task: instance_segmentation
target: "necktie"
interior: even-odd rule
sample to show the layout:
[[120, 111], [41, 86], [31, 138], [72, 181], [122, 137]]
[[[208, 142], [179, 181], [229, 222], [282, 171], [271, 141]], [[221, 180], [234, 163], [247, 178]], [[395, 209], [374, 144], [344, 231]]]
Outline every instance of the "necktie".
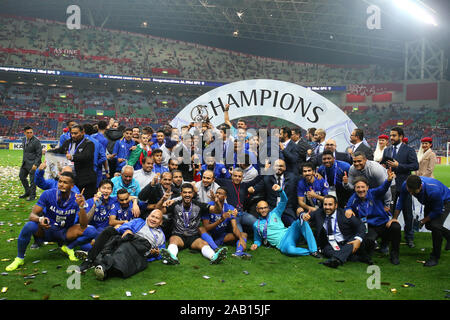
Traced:
[[281, 177], [279, 176], [277, 176], [277, 184], [281, 187], [282, 187], [281, 184]]
[[333, 234], [333, 232], [331, 224], [332, 220], [331, 216], [326, 216], [327, 230], [327, 234], [329, 235]]
[[395, 159], [397, 152], [397, 146], [393, 146], [393, 150], [392, 157], [393, 158]]
[[321, 144], [318, 144], [316, 150], [316, 154], [317, 156], [320, 152], [320, 150]]

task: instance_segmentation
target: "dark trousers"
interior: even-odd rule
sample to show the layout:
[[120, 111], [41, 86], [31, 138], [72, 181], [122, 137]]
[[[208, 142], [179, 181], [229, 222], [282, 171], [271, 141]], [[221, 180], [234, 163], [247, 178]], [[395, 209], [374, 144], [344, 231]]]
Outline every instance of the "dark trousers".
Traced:
[[[25, 190], [25, 194], [34, 197], [36, 196], [36, 186], [34, 178], [35, 172], [35, 170], [27, 169], [23, 167], [20, 168], [19, 177], [21, 182]], [[30, 181], [29, 183], [27, 179], [29, 175], [29, 179]]]
[[[408, 193], [403, 204], [403, 216], [405, 225], [404, 228], [404, 236], [406, 241], [415, 239], [414, 238], [413, 221], [412, 198], [410, 194]], [[394, 212], [396, 205], [398, 199], [400, 194], [401, 186], [393, 185], [395, 186], [391, 186], [391, 189], [393, 205], [391, 208], [391, 212]]]
[[343, 265], [347, 260], [354, 261], [359, 261], [359, 257], [366, 257], [367, 253], [365, 247], [365, 242], [363, 241], [359, 249], [353, 255], [353, 245], [348, 243], [344, 241], [339, 243], [340, 250], [334, 250], [328, 243], [322, 250], [324, 255], [329, 258], [337, 258]]
[[110, 226], [104, 229], [98, 236], [95, 240], [94, 246], [89, 250], [88, 255], [88, 260], [93, 261], [94, 261], [97, 256], [103, 249], [106, 244], [110, 238], [116, 235], [117, 235], [121, 234], [114, 227]]
[[[440, 258], [443, 237], [445, 237], [447, 241], [450, 241], [450, 230], [444, 227], [445, 221], [449, 214], [450, 210], [450, 201], [447, 201], [444, 206], [442, 214], [438, 217], [432, 220], [425, 224], [425, 227], [432, 232], [432, 239], [433, 247], [431, 255], [433, 257], [436, 259]], [[429, 212], [426, 207], [423, 215], [428, 216]]]
[[366, 242], [366, 248], [369, 255], [372, 254], [375, 247], [375, 241], [379, 236], [384, 240], [382, 241], [387, 241], [391, 243], [391, 247], [390, 249], [391, 253], [399, 253], [399, 250], [401, 238], [401, 227], [399, 223], [393, 222], [388, 229], [385, 224], [378, 226], [374, 226], [368, 225], [368, 232], [364, 238], [364, 242]]
[[96, 181], [93, 182], [88, 184], [81, 185], [83, 184], [77, 184], [78, 188], [79, 188], [80, 192], [84, 189], [84, 191], [83, 195], [85, 199], [89, 199], [93, 197], [97, 192], [97, 188]]

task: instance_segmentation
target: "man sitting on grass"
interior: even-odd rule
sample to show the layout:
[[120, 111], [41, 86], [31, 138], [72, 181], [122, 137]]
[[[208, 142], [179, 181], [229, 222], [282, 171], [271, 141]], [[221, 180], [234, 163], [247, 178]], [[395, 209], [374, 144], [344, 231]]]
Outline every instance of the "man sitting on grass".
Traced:
[[194, 194], [193, 185], [186, 183], [181, 186], [181, 195], [182, 199], [175, 202], [171, 200], [167, 202], [170, 196], [170, 193], [164, 193], [163, 200], [166, 205], [164, 208], [161, 201], [157, 203], [157, 209], [161, 209], [163, 214], [167, 213], [173, 221], [173, 230], [172, 235], [169, 240], [169, 244], [168, 249], [162, 249], [161, 254], [163, 261], [168, 264], [180, 264], [177, 256], [178, 252], [178, 248], [184, 248], [189, 247], [192, 249], [201, 251], [203, 256], [210, 260], [211, 264], [216, 264], [226, 258], [227, 248], [223, 247], [216, 252], [210, 247], [206, 241], [202, 240], [199, 230], [201, 217], [207, 215], [208, 213], [221, 212], [223, 208], [220, 203], [213, 205], [192, 201]]
[[[92, 239], [92, 234], [89, 234], [88, 221], [85, 209], [85, 200], [83, 196], [84, 189], [80, 194], [75, 194], [72, 190], [74, 183], [74, 177], [72, 173], [64, 172], [59, 177], [57, 189], [51, 189], [44, 191], [30, 213], [29, 222], [27, 222], [21, 231], [18, 240], [18, 254], [14, 261], [6, 267], [6, 271], [12, 271], [24, 264], [24, 258], [26, 249], [33, 235], [46, 241], [55, 241], [61, 244], [73, 241], [82, 238], [79, 244], [82, 245], [88, 242]], [[70, 260], [77, 261], [74, 251], [64, 245], [60, 248], [69, 255]], [[79, 219], [79, 224], [75, 224], [77, 215]]]
[[122, 225], [117, 229], [111, 226], [104, 229], [96, 240], [94, 245], [87, 255], [86, 259], [80, 266], [80, 271], [83, 272], [95, 266], [95, 274], [98, 280], [103, 280], [107, 278], [116, 276], [126, 278], [143, 270], [147, 267], [147, 262], [161, 259], [160, 250], [165, 248], [165, 235], [160, 227], [162, 222], [162, 211], [155, 209], [148, 216], [145, 220], [141, 218], [137, 218]]
[[208, 241], [204, 238], [204, 234], [202, 234], [202, 238], [209, 243], [212, 249], [215, 250], [225, 243], [233, 242], [237, 241], [236, 246], [236, 251], [232, 256], [245, 259], [250, 259], [251, 255], [244, 252], [247, 240], [247, 234], [239, 231], [236, 221], [237, 211], [234, 207], [226, 203], [227, 192], [225, 188], [219, 187], [214, 195], [215, 201], [210, 201], [208, 204], [215, 207], [217, 211], [221, 206], [223, 210], [210, 213], [202, 217], [203, 227], [206, 231], [213, 239], [212, 243]]
[[[280, 202], [273, 210], [269, 212], [269, 206], [267, 202], [262, 200], [257, 203], [256, 209], [260, 216], [253, 226], [254, 232], [254, 243], [250, 249], [255, 250], [263, 244], [266, 246], [270, 245], [279, 249], [283, 254], [297, 256], [311, 255], [317, 258], [320, 258], [314, 236], [309, 224], [305, 221], [297, 219], [287, 229], [284, 225], [281, 218], [286, 206], [288, 199], [285, 193], [278, 184], [274, 184], [272, 189], [277, 192], [281, 192]], [[308, 249], [295, 246], [302, 234], [306, 240], [308, 245]]]

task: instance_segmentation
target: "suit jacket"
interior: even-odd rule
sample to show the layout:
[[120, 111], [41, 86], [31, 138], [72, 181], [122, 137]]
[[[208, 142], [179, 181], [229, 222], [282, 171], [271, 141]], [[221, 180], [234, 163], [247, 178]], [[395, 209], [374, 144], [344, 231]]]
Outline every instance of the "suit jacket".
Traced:
[[430, 149], [428, 151], [424, 153], [420, 162], [419, 163], [419, 168], [417, 172], [417, 176], [422, 176], [434, 178], [433, 172], [435, 166], [437, 162], [436, 154]]
[[[84, 141], [81, 142], [73, 155], [73, 159], [75, 171], [75, 185], [82, 186], [93, 183], [97, 181], [97, 175], [94, 169], [94, 157], [95, 147], [94, 143], [85, 137]], [[63, 145], [58, 148], [48, 151], [60, 154], [66, 154], [69, 150], [71, 144], [74, 143], [71, 139], [64, 141]]]
[[34, 164], [37, 168], [41, 163], [42, 153], [42, 147], [40, 142], [34, 135], [27, 144], [26, 142], [26, 138], [23, 138], [22, 142], [23, 154], [22, 167], [27, 170], [30, 170]]
[[300, 160], [299, 147], [291, 140], [283, 150], [280, 150], [280, 159], [284, 160], [286, 164], [286, 171], [291, 172], [295, 173], [293, 174], [298, 174], [300, 166], [299, 163]]
[[370, 160], [374, 160], [373, 151], [372, 149], [363, 142], [354, 150], [353, 155], [356, 152], [360, 151], [364, 153], [365, 153], [367, 159]]
[[[411, 171], [419, 170], [419, 165], [416, 154], [414, 149], [403, 143], [402, 143], [394, 159], [398, 161], [399, 165], [394, 171], [396, 175], [395, 184], [397, 189], [399, 193], [401, 187], [403, 183], [411, 173]], [[385, 148], [383, 153], [383, 157], [392, 157], [393, 153], [393, 146], [388, 146], [390, 147]]]
[[[343, 161], [348, 163], [351, 164], [353, 163], [352, 159], [350, 155], [346, 153], [336, 151], [335, 154], [335, 160]], [[321, 165], [322, 165], [322, 153], [320, 153], [317, 157], [315, 164], [317, 168], [318, 167]]]
[[[340, 208], [336, 209], [337, 221], [341, 233], [342, 233], [345, 242], [354, 241], [356, 236], [364, 239], [365, 235], [365, 227], [359, 218], [353, 216], [350, 218], [346, 218], [344, 210]], [[311, 216], [311, 220], [313, 220], [316, 227], [316, 231], [315, 235], [319, 247], [324, 248], [328, 242], [327, 233], [323, 225], [325, 221], [326, 215], [325, 211], [322, 209], [318, 209], [310, 214]]]
[[313, 149], [310, 144], [309, 144], [302, 139], [299, 139], [296, 144], [298, 148], [299, 155], [300, 159], [299, 157], [300, 166], [301, 165], [306, 162], [307, 155], [307, 151], [310, 149], [313, 150]]
[[[296, 216], [295, 211], [298, 205], [297, 198], [297, 186], [299, 178], [297, 175], [291, 172], [285, 171], [284, 174], [284, 180], [283, 189], [285, 193], [288, 198], [288, 202], [286, 206], [287, 212], [285, 213], [292, 215], [293, 213], [295, 218]], [[272, 186], [278, 183], [274, 175], [264, 175], [262, 179], [254, 186], [255, 194], [263, 196], [265, 201], [267, 201], [271, 209], [275, 208], [277, 205], [277, 198], [280, 193], [272, 190]]]

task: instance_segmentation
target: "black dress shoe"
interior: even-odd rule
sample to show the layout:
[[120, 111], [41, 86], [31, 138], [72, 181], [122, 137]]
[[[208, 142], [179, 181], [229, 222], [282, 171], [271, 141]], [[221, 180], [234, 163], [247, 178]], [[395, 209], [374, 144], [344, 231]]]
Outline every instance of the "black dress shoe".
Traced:
[[414, 248], [415, 246], [414, 242], [412, 241], [414, 240], [407, 240], [407, 246], [410, 248]]
[[390, 256], [390, 260], [392, 264], [397, 265], [399, 264], [399, 257], [398, 253], [394, 252], [392, 252]]
[[23, 199], [29, 197], [29, 194], [24, 194], [18, 197], [21, 199]]
[[423, 266], [426, 267], [430, 267], [438, 265], [438, 260], [432, 257], [431, 258], [427, 260]]
[[333, 268], [339, 268], [337, 267], [341, 264], [339, 260], [335, 258], [332, 258], [328, 260], [323, 262], [322, 264], [328, 267]]
[[316, 252], [311, 253], [310, 255], [314, 257], [319, 259], [324, 257], [320, 254], [320, 253], [316, 251]]

